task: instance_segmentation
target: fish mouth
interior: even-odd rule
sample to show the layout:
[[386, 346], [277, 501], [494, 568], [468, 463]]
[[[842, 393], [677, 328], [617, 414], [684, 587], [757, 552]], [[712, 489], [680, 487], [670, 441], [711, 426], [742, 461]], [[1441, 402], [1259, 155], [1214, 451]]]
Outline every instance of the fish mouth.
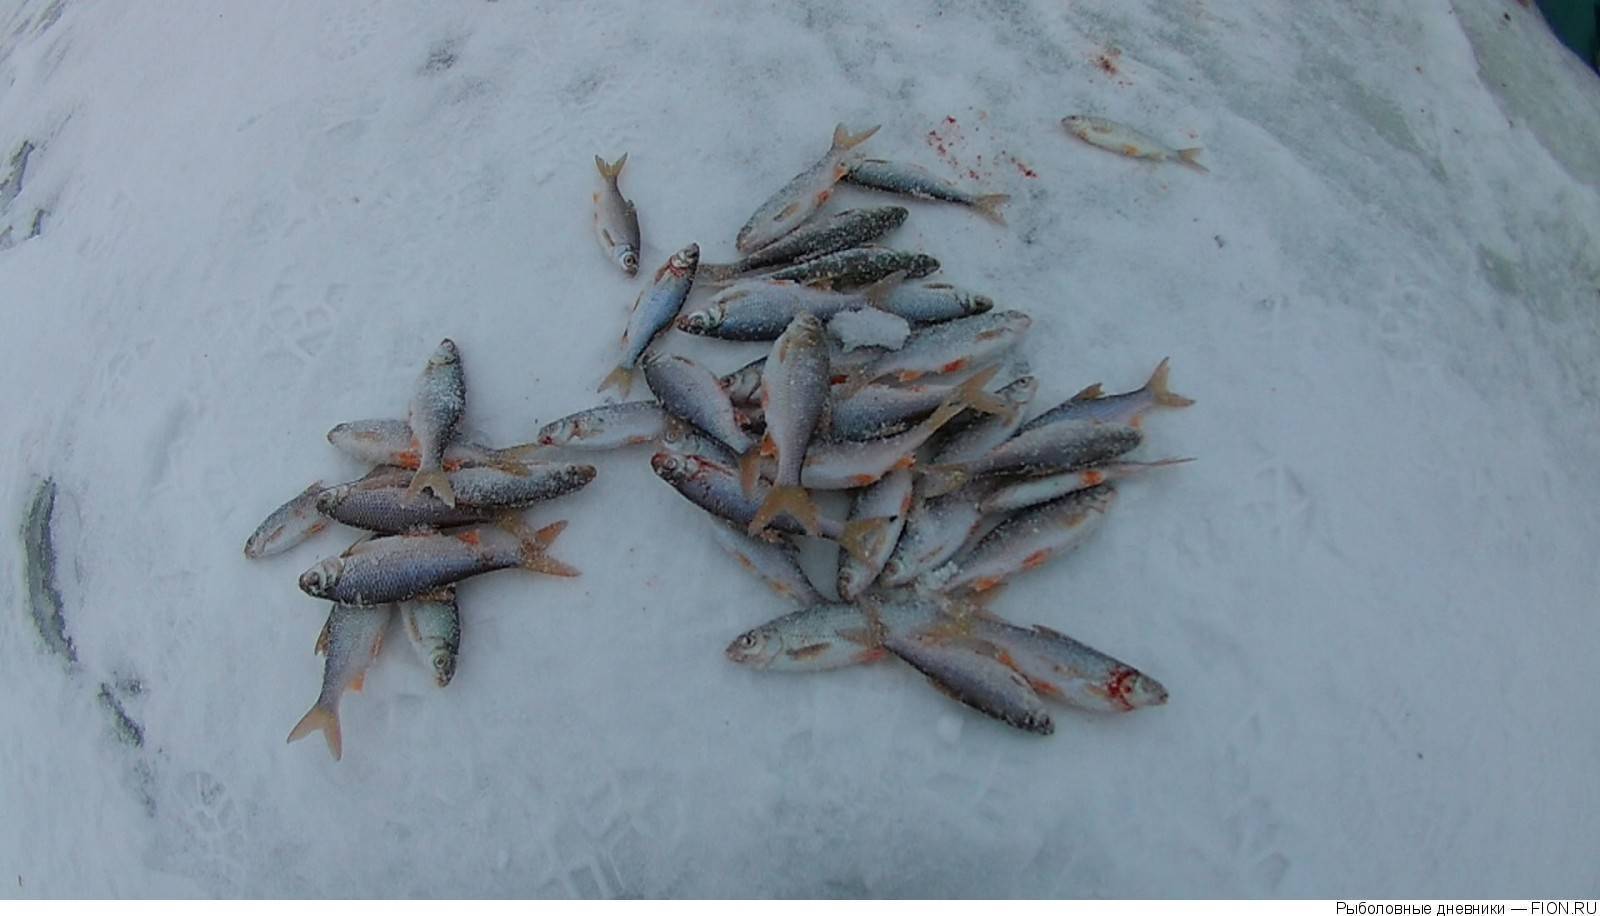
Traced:
[[315, 570], [311, 570], [302, 574], [299, 578], [299, 587], [306, 593], [315, 597], [320, 597], [324, 590], [321, 575]]

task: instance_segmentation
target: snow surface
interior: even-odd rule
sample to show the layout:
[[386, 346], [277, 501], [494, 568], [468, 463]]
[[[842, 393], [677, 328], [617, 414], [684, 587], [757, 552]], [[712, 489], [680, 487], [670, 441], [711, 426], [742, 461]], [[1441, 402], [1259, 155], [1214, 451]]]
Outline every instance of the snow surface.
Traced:
[[[0, 554], [0, 886], [6, 895], [1155, 895], [1600, 896], [1594, 826], [1600, 814], [1600, 693], [1594, 687], [1600, 475], [1600, 86], [1528, 9], [1502, 0], [826, 4], [230, 3], [37, 1], [0, 9], [0, 171], [25, 138], [37, 144], [16, 197], [0, 213], [1, 386], [0, 501], [14, 545]], [[721, 656], [729, 638], [788, 609], [720, 552], [690, 505], [650, 475], [644, 450], [602, 456], [596, 484], [530, 516], [573, 520], [554, 553], [586, 570], [575, 582], [502, 572], [462, 587], [465, 639], [456, 681], [438, 691], [399, 633], [343, 713], [346, 759], [283, 738], [317, 695], [321, 662], [310, 653], [327, 608], [296, 590], [296, 574], [344, 543], [331, 534], [271, 561], [246, 562], [240, 545], [263, 516], [310, 481], [358, 474], [322, 438], [337, 421], [402, 413], [411, 381], [440, 336], [458, 340], [467, 363], [471, 425], [498, 444], [528, 439], [541, 423], [593, 403], [636, 288], [604, 260], [589, 229], [594, 154], [631, 156], [621, 184], [640, 209], [647, 271], [690, 239], [721, 261], [754, 206], [823, 151], [835, 122], [884, 126], [869, 148], [1013, 196], [1003, 230], [955, 206], [918, 203], [894, 241], [941, 257], [948, 278], [1035, 316], [1025, 348], [1048, 406], [1093, 381], [1131, 388], [1165, 355], [1193, 409], [1152, 417], [1145, 454], [1201, 460], [1128, 485], [1108, 526], [1077, 555], [1018, 581], [998, 604], [1009, 618], [1052, 625], [1150, 671], [1173, 691], [1170, 706], [1112, 719], [1062, 713], [1043, 741], [966, 712], [896, 664], [793, 678], [741, 670]], [[57, 484], [52, 533], [70, 663], [36, 629], [20, 537], [44, 477]], [[1210, 175], [1123, 160], [1066, 136], [1059, 117], [1098, 113], [1203, 152]], [[727, 371], [750, 349], [692, 340], [673, 345]]]

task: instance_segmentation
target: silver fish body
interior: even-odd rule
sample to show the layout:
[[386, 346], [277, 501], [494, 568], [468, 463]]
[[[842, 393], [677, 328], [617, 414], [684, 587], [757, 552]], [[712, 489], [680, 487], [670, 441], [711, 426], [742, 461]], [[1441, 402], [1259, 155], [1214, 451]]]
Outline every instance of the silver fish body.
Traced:
[[1111, 482], [1118, 482], [1152, 470], [1194, 460], [1185, 458], [1145, 462], [1123, 460], [1110, 462], [1086, 469], [1045, 476], [1021, 478], [1001, 484], [985, 497], [980, 507], [986, 513], [993, 514], [1011, 512], [1041, 504], [1081, 490]]
[[665, 411], [670, 415], [693, 425], [724, 443], [733, 451], [743, 454], [754, 444], [739, 423], [733, 403], [715, 375], [697, 363], [682, 356], [655, 354], [646, 358], [643, 367], [647, 383]]
[[913, 477], [909, 469], [892, 472], [856, 494], [850, 513], [850, 519], [888, 518], [889, 522], [882, 539], [866, 556], [859, 557], [841, 551], [837, 576], [837, 591], [844, 601], [853, 601], [860, 597], [877, 579], [894, 548], [904, 527], [913, 496]]
[[1142, 433], [1133, 427], [1084, 421], [1048, 423], [1018, 434], [979, 458], [955, 464], [930, 465], [923, 468], [929, 492], [935, 494], [949, 492], [975, 478], [1000, 474], [1036, 476], [1080, 470], [1113, 461], [1142, 443]]
[[1169, 693], [1160, 682], [1128, 664], [1047, 627], [1023, 628], [989, 616], [972, 619], [965, 632], [1002, 650], [1010, 664], [1024, 677], [1039, 696], [1076, 708], [1097, 712], [1120, 713], [1165, 704]]
[[439, 345], [418, 378], [411, 402], [408, 422], [418, 446], [419, 466], [409, 488], [414, 493], [430, 490], [448, 505], [454, 505], [454, 495], [444, 474], [443, 458], [447, 447], [454, 437], [466, 405], [466, 389], [460, 354], [454, 342], [446, 338]]
[[878, 159], [860, 159], [853, 163], [844, 180], [859, 186], [925, 199], [951, 202], [971, 207], [985, 217], [1001, 225], [1006, 224], [1001, 209], [1011, 198], [1005, 194], [978, 194], [940, 177], [917, 165]]
[[850, 489], [871, 484], [892, 471], [911, 467], [915, 462], [915, 452], [945, 424], [967, 408], [971, 390], [980, 391], [984, 376], [974, 378], [962, 386], [952, 390], [928, 418], [905, 432], [881, 438], [859, 441], [820, 441], [812, 443], [806, 453], [800, 481], [807, 488], [825, 490]]
[[1078, 547], [1098, 529], [1116, 497], [1115, 486], [1105, 484], [1027, 509], [1007, 519], [971, 548], [924, 578], [924, 584], [931, 589], [950, 594], [985, 591], [1022, 572], [1036, 568]]
[[1017, 346], [1031, 326], [1032, 319], [1021, 311], [1003, 311], [983, 314], [927, 326], [914, 332], [900, 350], [887, 352], [853, 375], [855, 383], [862, 384], [888, 377], [902, 383], [915, 381], [928, 375], [954, 373], [995, 363]]
[[638, 271], [641, 237], [637, 213], [633, 202], [623, 197], [618, 185], [618, 178], [628, 158], [626, 152], [614, 163], [608, 164], [599, 156], [594, 157], [602, 186], [593, 194], [595, 233], [602, 251], [630, 277], [635, 276]]
[[1053, 407], [1022, 425], [1019, 432], [1026, 432], [1048, 424], [1066, 421], [1088, 421], [1137, 427], [1145, 413], [1156, 407], [1179, 409], [1193, 405], [1193, 400], [1173, 392], [1169, 388], [1170, 359], [1162, 359], [1143, 387], [1133, 391], [1104, 396], [1099, 395], [1099, 386], [1093, 386], [1071, 399]]
[[979, 458], [1009, 439], [1022, 424], [1024, 410], [1036, 393], [1038, 385], [1036, 378], [1030, 375], [1016, 379], [997, 391], [996, 396], [1011, 408], [1010, 412], [996, 414], [971, 411], [952, 421], [940, 435], [934, 446], [930, 464], [954, 464]]
[[880, 584], [892, 587], [908, 585], [942, 565], [958, 552], [981, 528], [985, 520], [979, 504], [989, 490], [989, 484], [979, 482], [952, 493], [929, 498], [918, 484], [902, 533], [880, 575]]
[[869, 618], [855, 604], [818, 601], [752, 629], [730, 642], [724, 653], [730, 661], [759, 670], [786, 672], [812, 672], [829, 670], [876, 661], [887, 654], [878, 644]]
[[816, 510], [800, 486], [808, 447], [827, 407], [831, 382], [828, 347], [822, 323], [811, 313], [801, 313], [775, 341], [763, 370], [761, 399], [767, 425], [762, 442], [762, 453], [775, 457], [777, 463], [773, 489], [752, 523], [753, 534], [777, 513], [787, 512], [814, 532]]
[[1194, 158], [1202, 149], [1198, 147], [1180, 149], [1171, 147], [1133, 128], [1102, 118], [1091, 116], [1075, 115], [1063, 118], [1062, 123], [1068, 132], [1094, 146], [1129, 157], [1154, 161], [1177, 161], [1203, 173], [1209, 171]]
[[849, 249], [809, 260], [765, 275], [767, 280], [790, 281], [832, 289], [846, 289], [867, 286], [898, 273], [909, 279], [921, 278], [938, 270], [941, 263], [930, 255], [872, 246]]
[[691, 244], [672, 255], [653, 277], [651, 285], [642, 291], [636, 299], [621, 341], [622, 355], [616, 367], [600, 384], [600, 392], [615, 387], [625, 396], [632, 383], [632, 372], [658, 335], [671, 326], [691, 290], [699, 260], [699, 245]]
[[1020, 729], [1042, 735], [1053, 734], [1053, 722], [1042, 701], [1024, 676], [1004, 662], [1002, 652], [991, 644], [976, 639], [919, 633], [891, 633], [882, 641], [885, 647], [921, 673], [940, 691], [969, 707]]
[[759, 207], [736, 236], [736, 247], [739, 252], [747, 255], [783, 237], [803, 223], [829, 199], [837, 182], [848, 172], [851, 150], [872, 136], [879, 128], [875, 126], [859, 134], [850, 134], [842, 123], [835, 127], [831, 148], [818, 162], [792, 179]]
[[420, 659], [429, 669], [437, 686], [442, 688], [449, 684], [456, 670], [461, 636], [460, 622], [455, 590], [453, 586], [432, 594], [401, 602], [398, 607], [403, 626]]
[[607, 450], [654, 441], [666, 431], [669, 415], [657, 401], [631, 401], [604, 405], [575, 413], [544, 425], [537, 431], [536, 442], [540, 445], [585, 450]]
[[487, 522], [496, 516], [576, 491], [592, 481], [597, 473], [592, 465], [547, 462], [535, 462], [509, 467], [473, 467], [450, 472], [448, 477], [456, 495], [456, 506], [449, 506], [430, 494], [409, 494], [403, 473], [375, 476], [325, 489], [317, 499], [317, 509], [328, 517], [351, 526], [384, 533], [396, 534], [423, 528], [443, 528]]
[[703, 458], [724, 467], [734, 467], [739, 464], [741, 456], [720, 440], [702, 431], [692, 424], [674, 418], [658, 440], [663, 449]]
[[326, 528], [331, 522], [317, 511], [317, 498], [325, 487], [321, 481], [317, 481], [271, 513], [249, 537], [244, 548], [244, 553], [248, 558], [257, 559], [280, 554], [303, 542]]
[[711, 526], [713, 537], [721, 547], [743, 567], [768, 585], [775, 593], [804, 605], [814, 604], [823, 600], [799, 564], [795, 548], [785, 540], [771, 541], [750, 536], [741, 529], [720, 519], [714, 519]]
[[[342, 423], [329, 430], [327, 440], [342, 452], [366, 464], [392, 466], [415, 470], [420, 466], [420, 456], [417, 442], [406, 419], [373, 419]], [[443, 467], [448, 470], [473, 466], [489, 466], [517, 461], [517, 457], [532, 450], [532, 443], [500, 449], [458, 439], [447, 446], [442, 457]]]
[[844, 311], [871, 307], [895, 282], [885, 277], [883, 286], [857, 292], [836, 292], [791, 281], [781, 281], [760, 278], [741, 281], [721, 291], [703, 306], [679, 316], [675, 326], [686, 333], [735, 341], [773, 341], [801, 314], [809, 313], [824, 321]]
[[325, 656], [322, 688], [315, 704], [289, 734], [287, 741], [294, 742], [317, 730], [322, 730], [335, 761], [342, 758], [342, 737], [339, 719], [339, 707], [343, 694], [350, 689], [359, 690], [367, 670], [381, 649], [384, 634], [394, 610], [391, 606], [355, 607], [335, 603], [332, 608], [317, 645], [317, 652]]
[[992, 299], [942, 281], [900, 284], [889, 292], [881, 308], [916, 324], [931, 324], [989, 312], [995, 307]]
[[898, 228], [908, 216], [907, 208], [896, 206], [849, 209], [805, 223], [783, 237], [730, 264], [702, 264], [697, 275], [698, 280], [715, 283], [724, 282], [741, 274], [767, 268], [781, 266], [868, 244]]
[[925, 384], [906, 386], [877, 385], [873, 384], [844, 396], [836, 390], [828, 412], [828, 423], [825, 434], [827, 439], [858, 441], [881, 438], [899, 433], [930, 414], [954, 392], [953, 385]]

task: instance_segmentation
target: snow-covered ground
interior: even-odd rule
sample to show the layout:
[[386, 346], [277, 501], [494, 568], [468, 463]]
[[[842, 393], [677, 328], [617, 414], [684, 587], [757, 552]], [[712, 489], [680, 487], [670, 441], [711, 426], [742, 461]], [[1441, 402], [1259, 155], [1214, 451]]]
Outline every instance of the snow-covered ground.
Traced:
[[[0, 195], [1, 498], [8, 546], [0, 558], [0, 887], [6, 895], [1597, 895], [1600, 536], [1600, 83], [1516, 2], [1235, 0], [846, 4], [217, 3], [36, 1], [0, 9], [0, 182], [24, 139], [36, 145], [13, 200]], [[589, 230], [594, 155], [630, 154], [622, 185], [640, 209], [647, 271], [691, 239], [720, 261], [755, 204], [822, 152], [835, 122], [884, 125], [868, 148], [1014, 195], [1004, 230], [953, 207], [917, 204], [895, 243], [937, 254], [948, 276], [1035, 316], [1025, 349], [1049, 405], [1092, 381], [1135, 387], [1163, 355], [1194, 408], [1152, 417], [1146, 455], [1197, 455], [1199, 462], [1128, 485], [1106, 528], [1077, 555], [1018, 580], [997, 605], [1009, 618], [1055, 626], [1152, 672], [1173, 691], [1169, 706], [1112, 719], [1060, 713], [1051, 739], [1021, 734], [957, 707], [900, 664], [795, 678], [744, 671], [721, 656], [728, 639], [787, 608], [719, 551], [694, 509], [650, 474], [643, 450], [605, 456], [591, 488], [531, 514], [572, 520], [554, 553], [586, 572], [574, 582], [503, 572], [464, 585], [461, 671], [439, 691], [398, 633], [344, 714], [345, 760], [283, 738], [316, 696], [322, 665], [310, 652], [326, 611], [294, 582], [341, 534], [260, 563], [241, 557], [243, 539], [269, 510], [311, 481], [358, 474], [322, 437], [337, 421], [402, 413], [411, 381], [439, 337], [453, 336], [467, 360], [471, 425], [501, 444], [594, 401], [636, 287], [604, 261]], [[1068, 137], [1059, 118], [1096, 112], [1204, 151], [1211, 175], [1124, 160]], [[68, 660], [23, 545], [44, 478], [55, 482], [51, 540]], [[730, 370], [750, 351], [695, 341], [673, 345]]]

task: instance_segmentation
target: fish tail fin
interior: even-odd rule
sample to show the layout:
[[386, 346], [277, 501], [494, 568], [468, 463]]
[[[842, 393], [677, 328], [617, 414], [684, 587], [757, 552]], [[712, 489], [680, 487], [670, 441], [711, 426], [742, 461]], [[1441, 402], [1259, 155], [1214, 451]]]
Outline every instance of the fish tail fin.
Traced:
[[1001, 226], [1006, 226], [1006, 221], [1000, 209], [1011, 199], [1009, 194], [990, 194], [979, 196], [974, 200], [972, 205], [980, 214]]
[[320, 702], [311, 708], [288, 735], [287, 742], [292, 743], [318, 730], [322, 731], [332, 755], [336, 761], [342, 758], [342, 739], [337, 710], [323, 706]]
[[613, 388], [617, 389], [620, 397], [626, 397], [631, 387], [633, 374], [631, 366], [619, 365], [604, 378], [597, 390], [599, 394]]
[[[1000, 416], [1012, 416], [1017, 408], [1002, 398], [986, 390], [986, 386], [998, 372], [999, 366], [995, 365], [987, 368], [974, 375], [961, 384], [942, 407], [947, 406], [957, 408], [956, 413], [968, 409]], [[953, 412], [944, 422], [955, 417]]]
[[522, 463], [522, 460], [536, 455], [550, 447], [537, 442], [528, 442], [493, 450], [493, 454], [495, 463]]
[[916, 470], [922, 475], [925, 496], [930, 498], [944, 495], [959, 489], [967, 483], [970, 475], [965, 467], [958, 465], [919, 465]]
[[[843, 374], [842, 381], [835, 382], [832, 400], [837, 401], [842, 401], [859, 392], [874, 380], [864, 369], [850, 369]], [[840, 375], [834, 374], [833, 379], [839, 379]]]
[[763, 452], [759, 442], [740, 456], [738, 468], [742, 490], [747, 497], [753, 495], [759, 478]]
[[816, 536], [820, 528], [818, 512], [814, 502], [804, 488], [797, 486], [773, 486], [749, 524], [747, 532], [753, 536], [759, 534], [774, 520], [782, 514], [787, 514], [800, 524], [809, 535]]
[[1191, 147], [1177, 150], [1177, 156], [1179, 161], [1203, 174], [1209, 174], [1209, 169], [1197, 161], [1195, 157], [1204, 149], [1200, 147]]
[[561, 577], [578, 577], [582, 572], [577, 569], [548, 555], [548, 549], [569, 524], [566, 520], [558, 520], [533, 532], [514, 518], [500, 521], [500, 526], [518, 538], [521, 544], [520, 564], [525, 570]]
[[602, 158], [596, 154], [595, 162], [600, 175], [609, 180], [614, 180], [619, 176], [628, 158], [628, 154], [624, 153], [621, 157], [614, 162], [609, 164]]
[[871, 137], [878, 131], [881, 125], [876, 125], [858, 134], [850, 134], [844, 124], [840, 123], [836, 127], [833, 137], [832, 144], [834, 150], [841, 151], [852, 149]]
[[1168, 388], [1169, 367], [1170, 357], [1163, 359], [1153, 372], [1144, 387], [1157, 405], [1173, 408], [1182, 408], [1195, 404], [1194, 400], [1174, 393]]
[[407, 489], [407, 497], [415, 497], [425, 490], [430, 490], [442, 502], [451, 507], [455, 507], [455, 495], [446, 473], [441, 469], [419, 469], [414, 475]]
[[864, 289], [862, 294], [868, 304], [881, 310], [885, 308], [888, 298], [899, 285], [907, 279], [909, 273], [904, 270], [897, 270], [887, 275]]
[[870, 565], [888, 532], [892, 518], [882, 517], [853, 520], [845, 525], [838, 544], [850, 555], [859, 561]]

